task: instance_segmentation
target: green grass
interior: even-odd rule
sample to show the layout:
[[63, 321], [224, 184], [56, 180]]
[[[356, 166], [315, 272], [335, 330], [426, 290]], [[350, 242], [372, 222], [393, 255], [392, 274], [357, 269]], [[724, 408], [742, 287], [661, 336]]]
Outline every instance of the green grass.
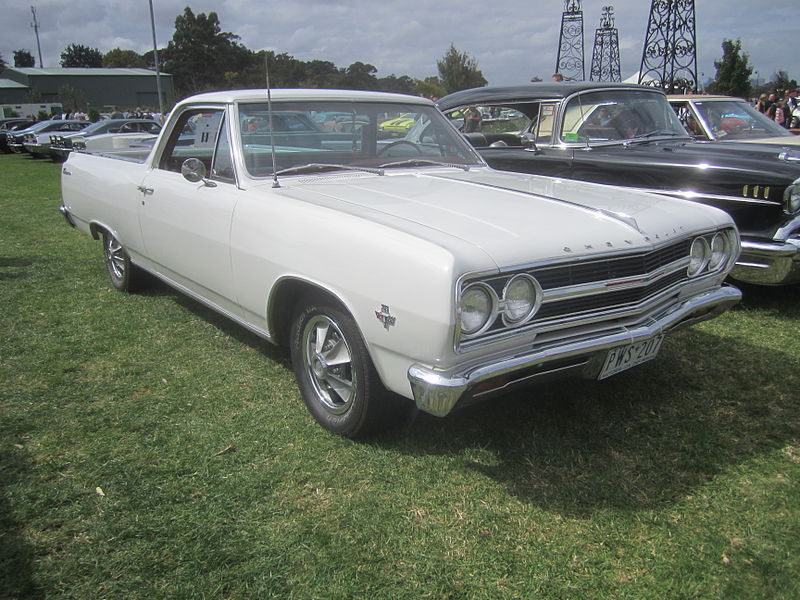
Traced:
[[668, 338], [657, 360], [603, 382], [572, 381], [535, 388], [441, 419], [422, 415], [406, 429], [361, 443], [328, 435], [308, 416], [296, 389], [286, 354], [164, 286], [134, 296], [115, 292], [106, 280], [99, 243], [68, 227], [59, 213], [58, 164], [2, 154], [0, 164], [0, 598], [135, 598], [606, 599], [796, 599], [800, 593], [800, 288], [747, 289], [744, 304], [720, 318]]

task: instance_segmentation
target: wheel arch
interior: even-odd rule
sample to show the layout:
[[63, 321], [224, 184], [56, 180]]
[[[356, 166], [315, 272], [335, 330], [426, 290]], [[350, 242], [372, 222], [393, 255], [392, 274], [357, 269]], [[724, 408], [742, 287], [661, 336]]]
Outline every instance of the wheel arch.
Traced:
[[288, 276], [278, 280], [274, 286], [268, 301], [267, 312], [267, 329], [271, 332], [273, 341], [279, 346], [288, 346], [291, 326], [292, 314], [296, 309], [300, 300], [307, 296], [313, 296], [321, 300], [328, 301], [349, 314], [358, 326], [358, 321], [352, 309], [338, 294], [318, 283], [300, 277]]

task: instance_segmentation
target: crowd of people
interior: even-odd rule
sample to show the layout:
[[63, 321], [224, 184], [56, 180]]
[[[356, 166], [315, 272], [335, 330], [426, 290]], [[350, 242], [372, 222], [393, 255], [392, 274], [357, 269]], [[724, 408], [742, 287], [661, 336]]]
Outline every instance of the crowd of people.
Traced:
[[780, 94], [774, 92], [769, 94], [762, 93], [754, 105], [756, 109], [780, 125], [786, 128], [796, 128], [800, 127], [800, 99], [798, 99], [798, 89], [793, 89]]

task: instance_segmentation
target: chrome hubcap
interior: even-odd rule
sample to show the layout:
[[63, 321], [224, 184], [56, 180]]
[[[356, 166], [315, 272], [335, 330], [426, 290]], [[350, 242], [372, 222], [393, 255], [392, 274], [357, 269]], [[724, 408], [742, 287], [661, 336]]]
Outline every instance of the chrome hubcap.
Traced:
[[114, 276], [119, 279], [123, 279], [125, 272], [125, 260], [123, 247], [113, 236], [108, 235], [106, 242], [106, 259], [108, 264], [111, 269]]
[[349, 410], [356, 393], [351, 352], [346, 339], [336, 323], [325, 315], [318, 315], [309, 320], [303, 331], [303, 356], [307, 373], [316, 393], [317, 398], [326, 410], [334, 414], [343, 414]]

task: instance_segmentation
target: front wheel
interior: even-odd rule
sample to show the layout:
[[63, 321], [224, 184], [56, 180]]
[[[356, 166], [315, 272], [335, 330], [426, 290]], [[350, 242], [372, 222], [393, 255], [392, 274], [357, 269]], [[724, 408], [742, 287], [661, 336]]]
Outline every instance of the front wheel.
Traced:
[[133, 292], [143, 287], [144, 272], [138, 267], [132, 263], [128, 254], [122, 245], [111, 233], [106, 231], [103, 235], [104, 260], [110, 281], [115, 288], [121, 291]]
[[412, 402], [391, 393], [382, 385], [357, 327], [351, 316], [341, 309], [323, 301], [309, 301], [296, 313], [292, 325], [290, 347], [294, 372], [305, 404], [318, 423], [329, 432], [353, 438], [363, 436], [403, 424], [416, 409]]

